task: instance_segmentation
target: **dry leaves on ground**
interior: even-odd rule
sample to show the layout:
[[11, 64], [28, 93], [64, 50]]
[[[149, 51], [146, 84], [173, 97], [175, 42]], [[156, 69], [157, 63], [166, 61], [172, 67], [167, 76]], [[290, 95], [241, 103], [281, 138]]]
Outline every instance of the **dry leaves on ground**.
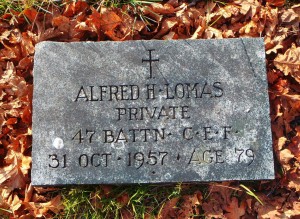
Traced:
[[[238, 186], [238, 182], [232, 182], [210, 185], [206, 194], [197, 191], [192, 194], [169, 200], [163, 204], [157, 218], [187, 218], [196, 215], [203, 215], [208, 218], [295, 218], [300, 216], [299, 198], [300, 188], [300, 74], [300, 35], [299, 31], [300, 15], [300, 3], [289, 9], [283, 8], [284, 0], [266, 0], [264, 4], [257, 0], [229, 0], [224, 2], [212, 1], [201, 1], [192, 3], [170, 0], [168, 2], [154, 3], [147, 6], [140, 6], [124, 5], [121, 9], [100, 7], [98, 11], [84, 2], [72, 2], [65, 5], [63, 9], [52, 7], [47, 8], [50, 13], [27, 8], [22, 14], [5, 14], [0, 19], [0, 121], [1, 125], [0, 142], [0, 214], [15, 218], [51, 217], [62, 210], [61, 197], [57, 192], [48, 192], [56, 188], [33, 188], [30, 184], [31, 142], [31, 117], [34, 45], [39, 42], [47, 40], [58, 41], [87, 41], [111, 40], [120, 41], [126, 40], [151, 39], [201, 39], [243, 37], [264, 37], [266, 50], [273, 137], [273, 145], [276, 157], [276, 180], [269, 182], [257, 182], [248, 188], [256, 191], [257, 198], [248, 195]], [[132, 218], [135, 213], [122, 207], [121, 212], [124, 218]], [[257, 199], [263, 200], [264, 205], [260, 204]]]

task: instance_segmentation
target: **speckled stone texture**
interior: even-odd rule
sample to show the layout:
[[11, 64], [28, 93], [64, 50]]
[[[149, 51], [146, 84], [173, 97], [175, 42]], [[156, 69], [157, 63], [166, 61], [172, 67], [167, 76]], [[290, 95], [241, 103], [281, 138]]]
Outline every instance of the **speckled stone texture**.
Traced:
[[102, 184], [155, 183], [274, 179], [274, 168], [269, 111], [269, 105], [265, 64], [265, 55], [263, 38], [240, 39], [208, 40], [144, 41], [110, 42], [82, 42], [74, 43], [42, 42], [37, 45], [34, 63], [32, 185]]

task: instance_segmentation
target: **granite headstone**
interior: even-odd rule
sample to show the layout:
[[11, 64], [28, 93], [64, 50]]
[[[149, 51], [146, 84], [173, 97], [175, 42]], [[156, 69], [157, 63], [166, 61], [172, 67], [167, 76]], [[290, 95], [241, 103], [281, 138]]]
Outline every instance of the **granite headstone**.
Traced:
[[98, 184], [154, 183], [274, 179], [274, 170], [265, 61], [263, 38], [208, 40], [146, 41], [109, 42], [78, 42], [74, 43], [42, 42], [37, 45], [34, 64], [32, 185]]

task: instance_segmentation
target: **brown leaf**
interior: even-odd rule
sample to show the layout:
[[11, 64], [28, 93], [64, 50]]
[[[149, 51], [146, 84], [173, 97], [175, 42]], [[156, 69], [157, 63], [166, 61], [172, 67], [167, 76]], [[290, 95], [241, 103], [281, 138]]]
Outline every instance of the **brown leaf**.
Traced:
[[179, 200], [179, 198], [172, 198], [172, 199], [167, 201], [163, 206], [163, 207], [160, 211], [159, 216], [158, 214], [158, 219], [173, 218], [177, 215], [177, 213], [178, 209], [177, 209], [176, 205]]
[[199, 207], [202, 203], [202, 199], [203, 199], [202, 195], [200, 191], [196, 191], [193, 195], [188, 195], [182, 196], [182, 202], [180, 206], [179, 205], [178, 219], [184, 219], [192, 217], [194, 215], [198, 215], [200, 214]]
[[22, 34], [21, 49], [23, 57], [26, 57], [30, 55], [33, 55], [35, 50], [34, 45], [33, 39], [29, 36], [27, 32], [23, 33]]
[[99, 12], [92, 8], [92, 14], [87, 18], [86, 23], [90, 30], [96, 33], [97, 33], [98, 37], [98, 40], [100, 40], [100, 36], [101, 20], [102, 17]]
[[44, 203], [26, 202], [24, 202], [24, 204], [31, 214], [32, 215], [35, 217], [42, 217], [46, 215], [46, 214], [49, 210], [56, 214], [60, 212], [63, 208], [61, 201], [61, 197], [62, 196], [58, 195], [52, 199], [48, 202]]
[[64, 35], [64, 33], [58, 29], [53, 28], [49, 28], [43, 32], [39, 37], [39, 41], [37, 42], [40, 42], [48, 40], [55, 38], [56, 38], [60, 37]]
[[10, 119], [6, 120], [6, 124], [9, 125], [16, 124], [17, 122], [17, 118], [8, 118]]
[[23, 122], [29, 124], [31, 124], [32, 120], [32, 118], [31, 107], [27, 106], [23, 111], [22, 115], [21, 116]]
[[270, 5], [278, 7], [283, 6], [284, 6], [285, 2], [285, 0], [267, 0], [266, 3], [267, 1]]
[[178, 36], [175, 32], [171, 31], [170, 32], [162, 37], [163, 40], [167, 40], [178, 39]]
[[26, 177], [30, 168], [31, 161], [31, 157], [25, 156], [21, 153], [10, 150], [7, 155], [5, 159], [6, 163], [7, 163], [11, 165], [5, 167], [2, 169], [0, 169], [0, 184], [3, 183], [3, 185], [7, 185], [12, 188], [24, 188], [25, 186], [26, 181]]
[[298, 14], [292, 9], [287, 9], [289, 10], [284, 10], [281, 16], [280, 17], [281, 22], [284, 24], [291, 24], [295, 22], [299, 23], [300, 18]]
[[168, 4], [174, 7], [178, 7], [179, 5], [179, 4], [178, 0], [168, 0], [167, 4]]
[[223, 38], [222, 33], [221, 31], [217, 29], [212, 27], [208, 27], [204, 32], [204, 38], [207, 39], [211, 39], [215, 38], [217, 39], [221, 39]]
[[275, 142], [277, 142], [276, 146], [277, 144], [276, 150], [281, 151], [286, 143], [287, 141], [286, 137], [281, 137]]
[[30, 22], [34, 22], [37, 18], [38, 12], [34, 9], [32, 8], [28, 9], [30, 8], [26, 9], [22, 12], [27, 18], [28, 18]]
[[163, 21], [161, 28], [158, 33], [153, 37], [155, 38], [159, 38], [169, 32], [178, 22], [176, 17], [171, 17], [173, 18], [168, 18]]
[[101, 8], [101, 13], [100, 11], [101, 19], [100, 17], [101, 25], [101, 31], [105, 32], [104, 33], [108, 31], [113, 31], [122, 21], [121, 19], [116, 13], [109, 9], [105, 8]]
[[16, 211], [22, 206], [22, 202], [16, 194], [15, 194], [12, 199], [12, 202], [9, 204], [11, 205], [10, 208], [15, 215], [15, 211]]
[[29, 57], [25, 57], [20, 60], [17, 67], [18, 69], [25, 70], [25, 71], [32, 68], [33, 60], [33, 59], [30, 55]]
[[166, 3], [167, 4], [156, 3], [152, 3], [150, 6], [152, 12], [160, 14], [171, 14], [175, 12], [175, 11], [174, 7], [170, 4]]
[[54, 187], [34, 187], [35, 191], [39, 194], [44, 194], [48, 192], [51, 192], [59, 190], [58, 189]]
[[252, 37], [258, 36], [259, 32], [258, 33], [258, 28], [257, 23], [252, 20], [251, 21], [241, 28], [239, 32], [242, 36], [254, 36]]
[[295, 5], [297, 4], [293, 5], [291, 8], [300, 16], [300, 4]]
[[30, 184], [26, 186], [25, 193], [24, 203], [25, 202], [30, 202], [33, 194], [33, 186], [31, 184], [30, 182]]
[[227, 207], [225, 209], [228, 213], [225, 214], [226, 218], [231, 219], [235, 219], [239, 218], [244, 215], [245, 215], [246, 211], [245, 209], [246, 207], [246, 203], [243, 201], [239, 206], [238, 199], [235, 197], [234, 196], [231, 200], [231, 201]]
[[270, 9], [266, 10], [266, 19], [265, 30], [264, 30], [267, 37], [272, 38], [277, 30], [276, 28], [279, 22], [278, 17], [278, 8], [268, 8]]
[[120, 210], [121, 218], [124, 219], [130, 219], [134, 218], [133, 212], [125, 208], [123, 208]]
[[289, 173], [288, 173], [287, 177], [288, 175], [288, 188], [293, 189], [294, 189], [298, 192], [300, 192], [300, 179], [299, 174], [300, 176], [300, 171], [299, 169], [297, 170], [293, 170]]
[[53, 27], [59, 28], [57, 29], [62, 32], [67, 33], [70, 31], [70, 20], [69, 18], [65, 16], [60, 15], [56, 17], [55, 16], [52, 20], [52, 23]]
[[82, 13], [88, 10], [91, 7], [84, 1], [79, 1], [75, 2], [72, 2], [68, 4], [67, 3], [64, 11], [62, 15], [69, 17], [73, 17], [76, 14], [78, 14], [82, 12]]
[[255, 14], [260, 10], [261, 4], [256, 0], [237, 0], [233, 2], [241, 6], [240, 12], [241, 14], [249, 16], [250, 18], [254, 17]]
[[293, 46], [284, 53], [285, 54], [280, 54], [276, 57], [274, 61], [274, 65], [280, 70], [284, 72], [285, 75], [290, 75], [294, 77], [299, 83], [300, 81], [300, 47], [296, 47], [295, 43], [291, 45]]
[[5, 46], [4, 41], [8, 41], [9, 40], [9, 36], [11, 35], [12, 30], [5, 30], [5, 31], [1, 33], [0, 38], [0, 42], [4, 44]]
[[118, 203], [122, 205], [120, 206], [124, 206], [127, 205], [130, 199], [129, 195], [126, 193], [123, 194], [117, 198]]
[[203, 27], [199, 25], [193, 34], [190, 39], [197, 39], [201, 38], [202, 34], [204, 33], [205, 27]]
[[[240, 10], [239, 9], [236, 5], [230, 4], [229, 4], [224, 7], [220, 7], [213, 13], [208, 13], [207, 19], [208, 17], [208, 22], [214, 23], [213, 22], [218, 20], [222, 17], [226, 19], [233, 17], [231, 16], [236, 16], [238, 15]], [[211, 11], [210, 9], [209, 12]]]
[[9, 202], [9, 198], [11, 198], [12, 190], [13, 190], [12, 188], [8, 188], [0, 187], [0, 208], [9, 209], [11, 203]]
[[289, 149], [284, 149], [279, 152], [279, 156], [280, 162], [286, 170], [289, 170], [290, 168], [289, 162], [293, 157], [294, 159], [294, 156]]

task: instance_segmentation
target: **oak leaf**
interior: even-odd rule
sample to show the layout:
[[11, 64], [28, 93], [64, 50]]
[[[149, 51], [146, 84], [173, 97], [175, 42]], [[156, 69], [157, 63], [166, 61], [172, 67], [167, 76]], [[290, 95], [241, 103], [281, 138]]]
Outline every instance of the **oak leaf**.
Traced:
[[52, 199], [48, 202], [44, 203], [26, 202], [24, 202], [24, 204], [27, 209], [34, 217], [42, 217], [46, 215], [46, 214], [49, 210], [56, 214], [60, 212], [63, 208], [61, 201], [61, 197], [62, 196], [58, 195]]
[[218, 39], [222, 39], [223, 37], [222, 32], [219, 30], [215, 28], [211, 27], [207, 27], [204, 32], [204, 38], [207, 39], [214, 39], [212, 38]]
[[159, 38], [168, 33], [178, 22], [176, 17], [171, 17], [173, 18], [168, 18], [163, 21], [161, 27], [160, 31], [153, 37], [155, 38]]
[[293, 9], [287, 9], [289, 10], [284, 10], [281, 16], [280, 17], [281, 22], [286, 25], [287, 24], [291, 24], [295, 22], [298, 24], [299, 24], [300, 16], [299, 18], [300, 14], [299, 16]]
[[62, 32], [67, 33], [70, 31], [70, 19], [67, 17], [62, 15], [58, 15], [60, 16], [55, 17], [52, 19], [52, 23], [53, 27], [59, 28], [57, 29]]
[[77, 2], [72, 2], [68, 4], [67, 3], [64, 11], [62, 15], [69, 17], [72, 17], [77, 14], [77, 15], [81, 13], [83, 13], [90, 9], [90, 6], [86, 3], [88, 2], [82, 1], [75, 1]]
[[234, 196], [231, 200], [231, 202], [229, 204], [225, 209], [228, 213], [225, 213], [226, 218], [230, 219], [234, 219], [242, 217], [246, 212], [246, 204], [243, 200], [239, 206], [238, 199], [235, 197]]
[[107, 31], [114, 30], [122, 21], [120, 17], [113, 11], [111, 9], [105, 8], [101, 8], [100, 15], [100, 17], [101, 31], [105, 32]]
[[260, 10], [261, 6], [261, 4], [256, 0], [235, 0], [234, 3], [240, 5], [241, 9], [240, 8], [240, 13], [247, 16], [251, 18]]
[[175, 12], [175, 11], [174, 7], [170, 4], [166, 3], [166, 4], [157, 3], [153, 3], [150, 5], [150, 9], [151, 7], [152, 12], [160, 14], [171, 14]]
[[296, 47], [296, 45], [294, 44], [292, 44], [291, 48], [287, 50], [284, 54], [278, 54], [278, 55], [274, 60], [274, 64], [276, 67], [278, 69], [284, 72], [285, 76], [290, 75], [295, 78], [299, 83], [300, 81], [300, 47]]
[[0, 187], [0, 208], [7, 209], [9, 209], [11, 205], [10, 204], [9, 199], [12, 193], [13, 189], [13, 188], [6, 187], [4, 188], [5, 187]]
[[21, 45], [20, 43], [22, 53], [22, 57], [27, 57], [34, 54], [35, 50], [34, 46], [35, 42], [33, 40], [28, 34], [29, 33], [25, 32], [21, 34], [23, 35], [22, 36]]
[[16, 195], [13, 195], [12, 202], [9, 204], [11, 205], [10, 208], [15, 215], [15, 213], [22, 205], [22, 201], [19, 199], [18, 195], [14, 194]]
[[10, 164], [10, 165], [3, 167], [5, 168], [0, 169], [0, 184], [6, 185], [12, 188], [24, 188], [26, 184], [28, 171], [30, 168], [31, 161], [31, 157], [27, 156], [25, 156], [21, 153], [10, 150], [5, 158], [6, 163]]
[[249, 22], [244, 26], [240, 29], [239, 33], [243, 36], [252, 36], [254, 37], [258, 35], [258, 28], [257, 23], [252, 20]]
[[179, 200], [179, 198], [175, 197], [177, 198], [173, 198], [167, 201], [162, 207], [162, 208], [159, 213], [158, 218], [158, 219], [173, 218], [176, 216], [178, 209], [176, 206]]
[[266, 37], [273, 38], [274, 35], [276, 31], [276, 27], [277, 27], [279, 22], [278, 15], [278, 8], [269, 8], [265, 11], [266, 21], [265, 27], [264, 29]]

